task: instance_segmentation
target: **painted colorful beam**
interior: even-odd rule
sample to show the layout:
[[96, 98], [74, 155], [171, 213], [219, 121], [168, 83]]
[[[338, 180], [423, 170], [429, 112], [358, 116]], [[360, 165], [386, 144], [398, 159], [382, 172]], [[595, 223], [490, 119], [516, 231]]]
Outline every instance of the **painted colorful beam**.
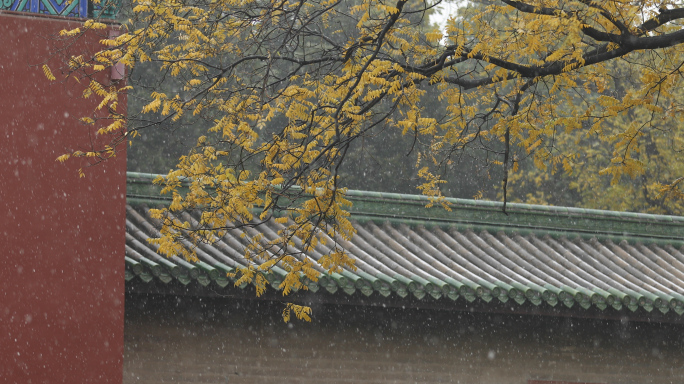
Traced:
[[44, 15], [80, 18], [101, 18], [114, 19], [118, 13], [119, 5], [119, 0], [102, 0], [98, 1], [90, 0], [0, 0], [0, 9], [11, 11], [40, 14]]

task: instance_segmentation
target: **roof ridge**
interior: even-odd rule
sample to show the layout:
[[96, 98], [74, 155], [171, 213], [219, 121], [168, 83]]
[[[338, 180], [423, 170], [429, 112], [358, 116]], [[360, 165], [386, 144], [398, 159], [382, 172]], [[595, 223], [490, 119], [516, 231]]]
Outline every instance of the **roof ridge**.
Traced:
[[[507, 204], [506, 214], [502, 210], [503, 202], [450, 198], [442, 200], [449, 205], [451, 211], [446, 210], [437, 203], [432, 207], [426, 207], [433, 200], [428, 196], [369, 191], [347, 190], [346, 196], [354, 205], [349, 209], [353, 219], [368, 219], [378, 222], [387, 221], [425, 222], [437, 226], [464, 226], [496, 228], [508, 232], [522, 230], [543, 230], [555, 233], [584, 234], [602, 234], [630, 239], [654, 238], [679, 240], [684, 239], [684, 217], [676, 216], [579, 208], [512, 203]], [[154, 204], [163, 203], [167, 200], [159, 197], [160, 186], [152, 185], [153, 180], [164, 175], [134, 172], [127, 172], [127, 195], [131, 203], [141, 203], [147, 201]]]

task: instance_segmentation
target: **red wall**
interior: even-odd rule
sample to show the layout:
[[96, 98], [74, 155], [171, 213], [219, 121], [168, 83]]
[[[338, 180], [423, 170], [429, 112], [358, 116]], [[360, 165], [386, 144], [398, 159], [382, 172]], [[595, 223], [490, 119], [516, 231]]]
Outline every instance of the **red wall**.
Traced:
[[[80, 159], [61, 164], [54, 159], [71, 149], [84, 149], [89, 142], [88, 128], [78, 122], [76, 118], [91, 114], [93, 100], [86, 104], [80, 96], [83, 88], [76, 82], [48, 82], [42, 72], [41, 66], [58, 43], [50, 37], [60, 30], [78, 24], [57, 18], [43, 18], [0, 13], [0, 102], [0, 341], [0, 381], [17, 382], [122, 383], [125, 215], [125, 154], [93, 167], [85, 168], [86, 178], [79, 178], [77, 169], [84, 166]], [[69, 52], [98, 49], [100, 36], [91, 35], [68, 48]], [[59, 80], [57, 58], [48, 61]]]

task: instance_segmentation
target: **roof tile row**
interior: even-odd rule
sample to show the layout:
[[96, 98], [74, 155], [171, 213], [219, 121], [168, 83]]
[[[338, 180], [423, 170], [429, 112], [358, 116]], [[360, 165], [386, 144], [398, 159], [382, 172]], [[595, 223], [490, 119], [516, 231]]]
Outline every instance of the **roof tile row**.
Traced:
[[[323, 289], [331, 293], [355, 294], [425, 298], [472, 301], [476, 300], [524, 303], [539, 305], [624, 309], [684, 313], [684, 254], [674, 246], [678, 241], [648, 241], [647, 237], [631, 242], [596, 237], [580, 236], [573, 232], [548, 231], [555, 236], [544, 235], [543, 230], [523, 235], [514, 230], [493, 232], [476, 227], [409, 225], [401, 221], [388, 221], [379, 214], [375, 219], [354, 223], [358, 234], [350, 241], [332, 238], [330, 243], [338, 242], [356, 261], [356, 269], [328, 275], [320, 268], [318, 281], [306, 281], [307, 288], [313, 292]], [[214, 244], [203, 244], [197, 249], [198, 263], [190, 263], [177, 257], [165, 258], [156, 253], [156, 246], [146, 240], [159, 235], [145, 205], [128, 206], [126, 244], [126, 279], [158, 280], [164, 283], [176, 280], [185, 285], [195, 281], [204, 286], [215, 284], [222, 289], [234, 283], [227, 275], [246, 262], [243, 257], [245, 244], [240, 230], [235, 229]], [[283, 226], [272, 221], [258, 229], [269, 239], [274, 238]], [[285, 275], [285, 271], [276, 265], [266, 277], [276, 287]], [[308, 255], [316, 260], [330, 251], [330, 247], [319, 243]], [[183, 219], [192, 220], [186, 213]], [[302, 246], [296, 239], [295, 247]]]

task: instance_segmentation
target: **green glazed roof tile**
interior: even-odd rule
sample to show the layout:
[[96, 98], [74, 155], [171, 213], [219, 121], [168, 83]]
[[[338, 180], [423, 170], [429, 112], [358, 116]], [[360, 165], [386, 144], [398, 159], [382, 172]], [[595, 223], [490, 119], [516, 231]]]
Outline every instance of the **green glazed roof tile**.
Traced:
[[[448, 199], [452, 212], [439, 208], [425, 208], [430, 199], [423, 196], [373, 192], [349, 191], [346, 196], [354, 203], [350, 213], [358, 233], [351, 241], [336, 241], [357, 261], [355, 269], [329, 275], [321, 273], [318, 282], [303, 279], [311, 291], [320, 293], [404, 298], [409, 294], [418, 300], [502, 302], [554, 307], [559, 303], [577, 313], [593, 307], [605, 311], [654, 311], [681, 315], [684, 311], [684, 254], [680, 249], [684, 244], [684, 218], [680, 217], [576, 208], [510, 204], [504, 216], [501, 202]], [[147, 205], [168, 204], [168, 198], [158, 195], [160, 187], [150, 184], [157, 175], [129, 173], [126, 248], [126, 281], [138, 278], [146, 282], [157, 279], [167, 284], [174, 278], [183, 284], [207, 286], [213, 281], [219, 289], [236, 289], [227, 275], [243, 264], [244, 249], [239, 237], [241, 230], [214, 243], [200, 246], [197, 253], [200, 262], [190, 263], [177, 257], [163, 259], [146, 239], [158, 236], [154, 221], [149, 217]], [[267, 274], [267, 280], [277, 288], [286, 272], [277, 264]], [[283, 227], [271, 220], [257, 230], [271, 239]], [[316, 260], [331, 249], [319, 244], [309, 255]], [[301, 241], [294, 239], [294, 248], [301, 247]], [[195, 220], [187, 213], [183, 219]]]

